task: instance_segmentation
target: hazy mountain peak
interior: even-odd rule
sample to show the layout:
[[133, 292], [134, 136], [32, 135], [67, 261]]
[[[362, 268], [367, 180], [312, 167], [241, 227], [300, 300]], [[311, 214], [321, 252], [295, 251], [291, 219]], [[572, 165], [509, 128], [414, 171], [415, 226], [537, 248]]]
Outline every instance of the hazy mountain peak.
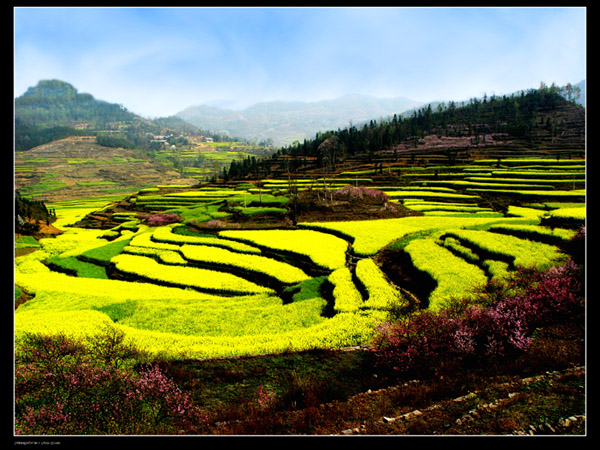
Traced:
[[49, 80], [40, 80], [36, 86], [29, 87], [23, 95], [26, 96], [38, 95], [55, 96], [63, 96], [67, 94], [77, 94], [77, 89], [69, 83], [60, 80], [54, 79]]
[[259, 141], [270, 138], [276, 146], [289, 144], [296, 140], [311, 139], [317, 132], [346, 127], [351, 122], [356, 123], [391, 116], [422, 105], [420, 102], [404, 98], [382, 98], [361, 94], [349, 94], [339, 98], [312, 102], [294, 101], [273, 101], [256, 103], [241, 111], [234, 110], [205, 105], [191, 106], [175, 115], [200, 128], [221, 132], [225, 131], [232, 135], [247, 139]]

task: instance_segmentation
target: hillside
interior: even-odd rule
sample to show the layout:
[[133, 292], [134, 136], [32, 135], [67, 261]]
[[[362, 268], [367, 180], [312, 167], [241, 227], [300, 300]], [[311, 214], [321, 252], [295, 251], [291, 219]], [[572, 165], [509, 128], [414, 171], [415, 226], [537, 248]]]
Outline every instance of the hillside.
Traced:
[[156, 149], [154, 136], [173, 136], [188, 135], [209, 137], [216, 142], [222, 140], [221, 136], [209, 133], [183, 121], [181, 118], [173, 117], [158, 118], [153, 120], [146, 119], [130, 112], [122, 105], [99, 100], [86, 93], [79, 93], [75, 87], [68, 83], [58, 80], [42, 80], [35, 86], [30, 88], [22, 95], [15, 99], [15, 151], [24, 151], [49, 142], [71, 136], [97, 136], [104, 139], [106, 146], [120, 146], [150, 150]]
[[79, 93], [71, 84], [58, 80], [42, 80], [35, 86], [30, 88], [21, 96], [16, 98], [14, 103], [15, 111], [15, 151], [26, 150], [53, 140], [75, 135], [84, 135], [114, 128], [123, 124], [131, 124], [136, 120], [136, 116], [121, 106], [98, 100], [89, 94]]
[[211, 176], [234, 159], [240, 159], [255, 154], [263, 154], [269, 149], [247, 145], [230, 137], [223, 143], [224, 136], [204, 131], [175, 116], [147, 120], [126, 110], [123, 106], [95, 99], [92, 95], [78, 92], [71, 84], [58, 80], [43, 80], [15, 100], [15, 155], [14, 176], [15, 186], [23, 196], [51, 201], [117, 194], [126, 194], [143, 187], [159, 184], [193, 184]]
[[24, 196], [39, 198], [49, 201], [80, 198], [102, 195], [119, 194], [125, 195], [142, 187], [157, 184], [192, 184], [196, 181], [191, 178], [186, 178], [173, 169], [158, 163], [142, 151], [137, 149], [109, 148], [98, 145], [92, 136], [72, 136], [45, 144], [15, 155], [15, 186]]
[[440, 103], [435, 109], [430, 105], [414, 111], [409, 116], [398, 115], [378, 121], [373, 119], [361, 126], [352, 125], [341, 129], [320, 132], [312, 139], [280, 148], [271, 158], [262, 160], [252, 167], [234, 162], [222, 175], [225, 180], [291, 174], [309, 176], [329, 176], [337, 174], [358, 174], [378, 169], [381, 173], [384, 167], [390, 171], [397, 165], [420, 165], [437, 161], [454, 164], [471, 161], [476, 158], [503, 157], [513, 154], [543, 153], [549, 150], [567, 153], [573, 150], [583, 151], [585, 147], [585, 108], [563, 96], [565, 89], [551, 85], [509, 96], [474, 99], [458, 104], [454, 102]]
[[[385, 100], [362, 96], [348, 96], [335, 100], [312, 103], [294, 102], [275, 102], [259, 104], [240, 112], [204, 107], [199, 108], [214, 122], [202, 123], [207, 128], [223, 120], [256, 130], [256, 138], [272, 139], [262, 134], [260, 122], [280, 131], [291, 130], [299, 120], [306, 129], [323, 126], [324, 121], [336, 122], [329, 132], [318, 131], [314, 137], [279, 149], [272, 158], [273, 148], [245, 144], [238, 141], [220, 142], [227, 136], [204, 131], [178, 116], [148, 120], [131, 113], [120, 105], [97, 100], [89, 94], [78, 93], [70, 84], [57, 80], [45, 80], [15, 100], [15, 187], [25, 195], [50, 200], [133, 191], [138, 188], [156, 184], [192, 184], [220, 176], [225, 180], [284, 175], [289, 172], [309, 176], [389, 168], [407, 161], [412, 164], [435, 160], [460, 162], [523, 149], [534, 151], [546, 148], [570, 150], [585, 148], [585, 108], [564, 98], [566, 89], [553, 86], [508, 97], [491, 97], [459, 104], [452, 102], [423, 107], [411, 113], [388, 115], [410, 105], [407, 99]], [[364, 125], [353, 125], [348, 117], [368, 119]], [[187, 114], [193, 115], [194, 108], [189, 108]]]
[[78, 92], [71, 84], [58, 80], [43, 80], [15, 100], [15, 134], [14, 179], [15, 187], [23, 197], [52, 201], [132, 192], [141, 187], [161, 183], [193, 183], [194, 179], [187, 179], [167, 165], [158, 163], [147, 148], [156, 135], [179, 135], [181, 132], [139, 117], [119, 105], [95, 99], [92, 95]]
[[420, 102], [404, 98], [383, 99], [361, 95], [348, 95], [337, 99], [314, 102], [288, 102], [278, 101], [258, 103], [240, 111], [225, 109], [204, 105], [190, 107], [176, 114], [188, 122], [202, 128], [228, 133], [232, 135], [259, 142], [270, 139], [277, 146], [286, 145], [312, 137], [320, 131], [345, 127], [351, 122], [358, 123], [389, 116], [419, 106]]
[[102, 128], [113, 122], [132, 121], [135, 115], [119, 105], [95, 99], [92, 95], [85, 93], [79, 93], [76, 88], [68, 83], [58, 80], [42, 80], [35, 86], [31, 87], [21, 96], [15, 99], [15, 113], [17, 118], [24, 123], [49, 126], [74, 126], [83, 123], [96, 128]]

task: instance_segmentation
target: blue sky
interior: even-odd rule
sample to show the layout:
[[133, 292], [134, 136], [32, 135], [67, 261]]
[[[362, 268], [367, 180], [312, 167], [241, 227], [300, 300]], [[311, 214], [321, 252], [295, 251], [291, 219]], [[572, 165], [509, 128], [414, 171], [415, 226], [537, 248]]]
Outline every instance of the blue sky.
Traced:
[[413, 7], [339, 8], [14, 8], [14, 95], [18, 96], [42, 79], [61, 79], [99, 99], [123, 104], [129, 110], [147, 117], [168, 116], [193, 105], [206, 104], [240, 109], [257, 102], [276, 100], [316, 101], [356, 93], [384, 97], [406, 97], [418, 101], [463, 100], [488, 94], [508, 94], [518, 90], [538, 87], [541, 83], [563, 85], [586, 79], [586, 8], [419, 8]]

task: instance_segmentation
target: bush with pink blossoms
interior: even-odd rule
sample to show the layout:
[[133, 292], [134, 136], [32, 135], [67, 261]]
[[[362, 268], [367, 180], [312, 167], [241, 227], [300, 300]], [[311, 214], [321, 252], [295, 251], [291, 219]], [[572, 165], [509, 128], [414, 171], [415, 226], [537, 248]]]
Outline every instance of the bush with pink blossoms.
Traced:
[[273, 405], [275, 398], [275, 393], [271, 390], [266, 388], [262, 385], [260, 385], [256, 392], [257, 398], [257, 403], [261, 409], [265, 409], [269, 408]]
[[153, 227], [157, 227], [175, 223], [180, 222], [181, 218], [177, 214], [171, 213], [164, 213], [160, 214], [156, 214], [148, 217], [147, 220], [148, 225]]
[[374, 342], [374, 352], [380, 363], [402, 373], [421, 375], [429, 373], [445, 361], [475, 361], [484, 362], [517, 354], [529, 346], [533, 331], [537, 328], [563, 319], [583, 309], [584, 303], [579, 268], [571, 261], [541, 273], [530, 269], [520, 269], [504, 285], [494, 281], [478, 291], [476, 297], [468, 300], [455, 300], [448, 308], [435, 312], [425, 310], [396, 322], [385, 323], [380, 326]]
[[193, 403], [189, 395], [185, 393], [175, 384], [173, 380], [165, 376], [157, 365], [151, 365], [140, 371], [140, 376], [136, 383], [135, 392], [139, 394], [139, 398], [146, 406], [149, 417], [158, 431], [163, 430], [167, 432], [175, 426], [177, 430], [189, 430], [203, 423], [206, 419], [202, 412]]
[[363, 186], [355, 187], [351, 185], [347, 185], [334, 192], [334, 197], [339, 200], [346, 200], [350, 201], [357, 200], [368, 200], [377, 201], [383, 203], [387, 203], [389, 200], [388, 196], [383, 192], [376, 189], [367, 188]]
[[582, 305], [583, 287], [580, 268], [571, 260], [569, 262], [561, 266], [554, 267], [544, 272], [540, 273], [537, 282], [526, 291], [525, 296], [536, 307], [535, 318], [539, 325], [544, 325], [553, 321], [559, 320], [569, 314]]
[[[97, 434], [119, 435], [128, 434], [172, 434], [184, 432], [192, 432], [205, 422], [203, 414], [181, 390], [154, 365], [143, 367], [139, 372], [133, 369], [135, 361], [124, 364], [121, 357], [111, 360], [106, 357], [107, 352], [91, 352], [87, 344], [61, 336], [26, 335], [19, 341], [15, 350], [15, 433], [21, 435], [64, 435]], [[114, 352], [122, 356], [125, 352]], [[131, 356], [131, 348], [126, 353]]]

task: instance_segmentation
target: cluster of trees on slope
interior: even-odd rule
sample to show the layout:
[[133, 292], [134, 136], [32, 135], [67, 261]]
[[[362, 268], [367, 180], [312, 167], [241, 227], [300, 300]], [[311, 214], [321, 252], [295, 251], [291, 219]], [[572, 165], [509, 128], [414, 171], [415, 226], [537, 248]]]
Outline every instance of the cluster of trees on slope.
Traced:
[[43, 201], [34, 200], [22, 197], [18, 189], [15, 193], [15, 233], [26, 235], [31, 235], [39, 230], [39, 226], [38, 221], [42, 221], [48, 223], [52, 222], [56, 217], [55, 210], [49, 211], [48, 209]]
[[[542, 83], [539, 89], [534, 89], [511, 95], [484, 97], [459, 104], [455, 102], [441, 103], [434, 108], [431, 104], [406, 115], [395, 115], [391, 118], [379, 121], [373, 120], [359, 127], [353, 126], [335, 131], [319, 132], [314, 139], [298, 142], [288, 147], [282, 147], [273, 154], [272, 160], [285, 159], [290, 171], [296, 171], [309, 156], [317, 167], [327, 167], [334, 170], [337, 162], [354, 155], [365, 155], [369, 158], [373, 158], [376, 152], [388, 149], [411, 140], [416, 140], [432, 133], [447, 136], [474, 136], [491, 133], [500, 133], [515, 138], [527, 138], [538, 125], [536, 119], [538, 112], [556, 108], [577, 98], [577, 88], [570, 85], [560, 88], [554, 85], [549, 87]], [[241, 178], [261, 173], [268, 173], [269, 161], [262, 160], [257, 163], [247, 162], [233, 162], [229, 169], [223, 168], [223, 179]]]

